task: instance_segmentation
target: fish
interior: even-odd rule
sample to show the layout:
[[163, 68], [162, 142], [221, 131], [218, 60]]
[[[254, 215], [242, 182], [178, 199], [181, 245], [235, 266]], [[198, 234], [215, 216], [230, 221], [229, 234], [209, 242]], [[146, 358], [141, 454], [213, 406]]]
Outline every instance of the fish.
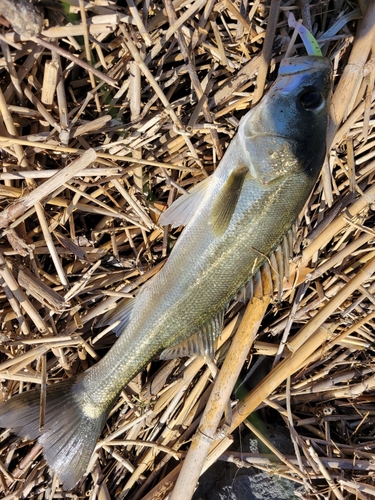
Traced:
[[163, 268], [142, 287], [134, 299], [129, 299], [114, 312], [108, 312], [103, 322], [119, 320], [121, 333], [117, 341], [102, 359], [83, 373], [63, 381], [47, 386], [44, 427], [39, 427], [40, 391], [31, 390], [12, 397], [0, 406], [0, 426], [11, 429], [18, 435], [37, 440], [43, 447], [47, 464], [60, 480], [65, 490], [71, 490], [84, 475], [109, 413], [123, 388], [156, 356], [166, 359], [181, 356], [214, 356], [216, 342], [222, 331], [224, 313], [233, 298], [270, 262], [277, 263], [280, 253], [274, 258], [275, 252], [289, 234], [316, 183], [326, 152], [326, 139], [332, 72], [330, 61], [317, 55], [283, 59], [276, 81], [259, 103], [243, 116], [238, 129], [216, 171], [207, 179], [179, 198], [161, 216], [160, 225], [185, 226]]

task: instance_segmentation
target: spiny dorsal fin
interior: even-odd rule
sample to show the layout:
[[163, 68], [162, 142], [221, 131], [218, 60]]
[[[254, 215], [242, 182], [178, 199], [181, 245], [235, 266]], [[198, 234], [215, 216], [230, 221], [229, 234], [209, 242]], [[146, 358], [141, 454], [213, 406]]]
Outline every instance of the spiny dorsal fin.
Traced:
[[166, 349], [161, 353], [160, 358], [164, 360], [171, 359], [178, 357], [192, 357], [205, 356], [213, 359], [216, 347], [216, 341], [221, 334], [222, 330], [224, 313], [222, 312], [203, 327], [194, 335], [177, 345]]
[[237, 168], [231, 173], [219, 193], [213, 205], [210, 215], [210, 222], [215, 236], [221, 236], [226, 231], [236, 207], [248, 169], [244, 166], [242, 166]]
[[159, 224], [163, 226], [170, 225], [173, 227], [185, 226], [193, 216], [201, 202], [210, 184], [211, 177], [208, 177], [192, 188], [190, 192], [181, 196], [163, 213], [161, 215], [159, 219]]

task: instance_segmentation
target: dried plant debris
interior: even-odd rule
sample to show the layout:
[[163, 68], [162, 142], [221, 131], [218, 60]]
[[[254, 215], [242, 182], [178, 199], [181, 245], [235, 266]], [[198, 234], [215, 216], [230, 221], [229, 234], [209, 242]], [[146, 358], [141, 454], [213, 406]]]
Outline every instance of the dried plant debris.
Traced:
[[[270, 290], [257, 288], [246, 328], [253, 341], [250, 353], [236, 358], [232, 373], [240, 372], [237, 390], [225, 404], [225, 415], [203, 469], [218, 460], [230, 460], [264, 469], [303, 485], [307, 498], [367, 499], [375, 496], [374, 467], [375, 382], [373, 365], [375, 328], [375, 262], [374, 241], [375, 167], [374, 96], [375, 3], [370, 1], [266, 2], [237, 0], [126, 2], [113, 0], [10, 1], [1, 0], [0, 113], [0, 228], [0, 373], [3, 399], [38, 386], [44, 387], [84, 371], [101, 357], [115, 341], [116, 317], [108, 328], [96, 328], [101, 318], [123, 300], [124, 305], [162, 266], [182, 229], [160, 227], [159, 216], [176, 198], [208, 177], [215, 169], [237, 129], [241, 116], [266, 93], [284, 56], [305, 53], [286, 21], [291, 12], [313, 32], [325, 56], [331, 58], [335, 72], [332, 119], [328, 134], [331, 147], [320, 178], [296, 228], [289, 276], [266, 310]], [[146, 500], [167, 498], [172, 491], [213, 386], [216, 370], [220, 370], [243, 313], [243, 296], [230, 307], [215, 366], [200, 359], [155, 360], [125, 388], [110, 415], [87, 474], [72, 493], [65, 494], [44, 461], [41, 445], [17, 437], [7, 430], [1, 433], [0, 486], [3, 498], [106, 498]], [[231, 435], [250, 413], [261, 410], [261, 419], [286, 426], [295, 454], [275, 449], [263, 431], [248, 423], [270, 452], [239, 455], [231, 449]], [[20, 17], [10, 18], [4, 9], [7, 4], [25, 6], [38, 13], [39, 28], [30, 33]], [[213, 421], [203, 420], [203, 429], [211, 429]], [[45, 401], [41, 398], [41, 420]]]

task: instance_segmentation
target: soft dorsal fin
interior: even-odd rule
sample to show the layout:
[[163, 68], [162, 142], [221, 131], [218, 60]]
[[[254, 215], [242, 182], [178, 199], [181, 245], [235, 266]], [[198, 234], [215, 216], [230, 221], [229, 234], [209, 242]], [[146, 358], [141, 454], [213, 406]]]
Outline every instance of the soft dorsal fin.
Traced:
[[216, 341], [221, 334], [222, 330], [224, 313], [222, 312], [210, 321], [196, 333], [181, 343], [166, 349], [161, 353], [160, 358], [164, 360], [171, 359], [178, 357], [192, 357], [205, 356], [213, 359], [216, 348]]
[[170, 225], [173, 227], [185, 226], [195, 213], [209, 187], [212, 176], [208, 177], [192, 188], [188, 194], [184, 194], [180, 197], [163, 213], [161, 215], [159, 219], [159, 224], [163, 226]]
[[210, 215], [210, 220], [213, 232], [214, 232], [215, 236], [221, 236], [226, 231], [236, 207], [242, 188], [246, 176], [248, 172], [247, 167], [241, 166], [232, 171], [228, 178], [222, 187], [213, 205]]

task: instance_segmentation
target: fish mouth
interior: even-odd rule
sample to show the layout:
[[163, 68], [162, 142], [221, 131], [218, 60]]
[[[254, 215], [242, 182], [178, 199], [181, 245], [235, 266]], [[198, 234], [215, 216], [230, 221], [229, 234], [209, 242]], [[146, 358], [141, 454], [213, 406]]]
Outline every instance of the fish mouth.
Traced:
[[294, 139], [289, 136], [283, 135], [284, 134], [270, 133], [256, 133], [248, 135], [245, 136], [250, 138], [255, 137], [270, 137], [281, 138], [294, 141], [296, 139]]
[[294, 143], [298, 142], [298, 138], [291, 137], [290, 135], [279, 134], [275, 133], [266, 133], [268, 132], [262, 133], [255, 132], [253, 133], [247, 134], [243, 134], [244, 139], [246, 140], [250, 140], [260, 138], [268, 138], [280, 140], [281, 139], [289, 143]]
[[324, 84], [323, 86], [324, 75], [330, 75], [332, 70], [331, 62], [327, 59], [319, 56], [303, 56], [296, 58], [286, 58], [282, 60], [280, 64], [278, 77], [271, 91], [272, 93], [279, 92], [284, 95], [287, 95], [291, 93], [300, 86], [302, 86], [305, 81], [314, 77], [316, 81], [319, 81], [319, 75], [321, 75], [322, 80], [318, 86], [318, 89], [324, 93]]
[[290, 76], [295, 75], [306, 72], [310, 75], [315, 72], [319, 72], [323, 70], [330, 70], [331, 64], [329, 60], [320, 56], [303, 56], [295, 58], [284, 58], [280, 63], [278, 75], [281, 76]]

